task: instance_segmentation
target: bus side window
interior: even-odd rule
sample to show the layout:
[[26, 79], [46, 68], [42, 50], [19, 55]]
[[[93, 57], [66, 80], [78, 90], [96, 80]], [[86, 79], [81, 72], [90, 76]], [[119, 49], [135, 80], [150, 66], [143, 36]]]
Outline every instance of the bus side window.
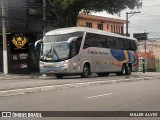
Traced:
[[96, 39], [95, 34], [89, 33], [87, 33], [84, 44], [83, 49], [85, 49], [89, 47], [95, 47], [96, 42], [95, 44], [96, 41], [94, 40]]
[[108, 48], [111, 48], [112, 44], [112, 41], [110, 39], [108, 40], [107, 41]]
[[115, 49], [116, 47], [116, 39], [115, 41], [114, 37], [109, 37], [107, 41], [108, 44], [108, 48]]
[[112, 42], [112, 47], [110, 48], [115, 49], [116, 49], [116, 40], [114, 38]]
[[138, 50], [138, 43], [135, 41], [134, 40], [135, 49]]
[[78, 37], [76, 41], [76, 53], [78, 54], [80, 50], [82, 39], [82, 37]]
[[95, 38], [97, 42], [96, 48], [97, 47], [102, 48], [106, 48], [106, 44], [105, 41], [106, 43], [105, 38], [103, 35], [96, 35]]
[[106, 48], [110, 48], [108, 46], [108, 38], [105, 39], [105, 43], [106, 45], [105, 44]]
[[83, 49], [85, 49], [89, 47], [90, 34], [87, 34], [85, 38]]
[[132, 47], [132, 45], [130, 44], [132, 44], [130, 40], [127, 40], [128, 51], [129, 50], [133, 50]]
[[123, 39], [122, 42], [122, 50], [127, 50], [127, 48], [126, 39]]
[[113, 41], [112, 45], [113, 47], [111, 48], [115, 49], [119, 49], [119, 45], [118, 38], [117, 37], [113, 37]]
[[122, 49], [123, 51], [123, 39], [121, 38], [119, 38], [118, 42], [119, 40], [119, 49]]
[[137, 44], [135, 41], [131, 41], [132, 49], [133, 50], [137, 50], [138, 49]]
[[116, 38], [116, 49], [120, 49], [121, 48], [121, 44], [118, 38]]
[[71, 58], [75, 56], [77, 54], [76, 51], [76, 42], [74, 41], [72, 41], [72, 46], [70, 52], [70, 54]]
[[73, 41], [72, 40], [72, 44], [71, 42], [72, 46], [70, 50], [70, 54], [71, 58], [75, 56], [79, 53], [81, 45], [82, 39], [82, 37], [79, 37]]

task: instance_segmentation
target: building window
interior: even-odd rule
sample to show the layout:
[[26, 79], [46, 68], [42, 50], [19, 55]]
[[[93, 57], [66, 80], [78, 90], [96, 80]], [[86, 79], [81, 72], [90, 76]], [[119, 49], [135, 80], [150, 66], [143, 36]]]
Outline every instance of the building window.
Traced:
[[116, 26], [116, 32], [118, 35], [118, 26]]
[[86, 27], [92, 28], [92, 23], [88, 22], [86, 22]]
[[120, 34], [120, 26], [118, 26], [118, 34]]
[[111, 25], [111, 32], [113, 32], [113, 25]]
[[121, 34], [123, 34], [123, 30], [124, 30], [122, 25], [121, 28]]
[[99, 30], [103, 30], [103, 24], [99, 24], [98, 22], [97, 27]]
[[109, 29], [109, 24], [107, 24], [107, 29]]
[[116, 28], [114, 24], [114, 33], [116, 33]]

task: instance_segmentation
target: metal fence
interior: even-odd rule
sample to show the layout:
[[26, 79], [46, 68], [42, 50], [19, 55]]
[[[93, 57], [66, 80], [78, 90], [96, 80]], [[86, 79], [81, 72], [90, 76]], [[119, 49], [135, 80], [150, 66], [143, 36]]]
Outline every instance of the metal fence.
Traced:
[[140, 60], [139, 69], [139, 71], [143, 71], [143, 59], [145, 59], [145, 68], [146, 72], [160, 72], [160, 60], [159, 59], [155, 59], [151, 58], [153, 59], [145, 58], [147, 59], [143, 58], [138, 59]]

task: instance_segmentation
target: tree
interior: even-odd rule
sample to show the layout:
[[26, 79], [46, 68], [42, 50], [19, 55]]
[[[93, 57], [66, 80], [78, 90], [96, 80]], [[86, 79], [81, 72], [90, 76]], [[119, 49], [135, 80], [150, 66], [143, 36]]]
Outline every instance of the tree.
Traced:
[[94, 11], [95, 12], [105, 11], [111, 14], [115, 14], [120, 12], [122, 10], [127, 9], [125, 8], [133, 9], [137, 7], [138, 9], [142, 4], [141, 0], [48, 0], [49, 9], [48, 10], [50, 11], [48, 11], [51, 16], [55, 16], [56, 20], [55, 27], [67, 27], [76, 26], [76, 24], [78, 17], [79, 12], [81, 12], [81, 11], [89, 13]]

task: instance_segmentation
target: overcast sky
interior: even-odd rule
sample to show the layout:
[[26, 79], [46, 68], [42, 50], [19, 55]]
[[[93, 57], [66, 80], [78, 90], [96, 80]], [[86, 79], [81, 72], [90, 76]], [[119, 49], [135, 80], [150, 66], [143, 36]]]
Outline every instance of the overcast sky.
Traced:
[[[141, 9], [139, 10], [135, 9], [134, 11], [139, 11], [142, 13], [138, 13], [130, 17], [130, 14], [129, 17], [129, 22], [130, 20], [129, 27], [129, 33], [133, 34], [134, 33], [141, 33], [145, 32], [149, 33], [149, 37], [152, 38], [160, 38], [160, 0], [143, 0], [143, 5]], [[126, 12], [131, 12], [131, 10], [125, 10], [121, 12], [121, 17], [120, 17], [117, 15], [111, 16], [113, 15], [109, 15], [105, 12], [98, 13], [94, 13], [92, 14], [102, 16], [116, 18], [120, 19], [124, 19], [125, 21], [126, 17]]]

